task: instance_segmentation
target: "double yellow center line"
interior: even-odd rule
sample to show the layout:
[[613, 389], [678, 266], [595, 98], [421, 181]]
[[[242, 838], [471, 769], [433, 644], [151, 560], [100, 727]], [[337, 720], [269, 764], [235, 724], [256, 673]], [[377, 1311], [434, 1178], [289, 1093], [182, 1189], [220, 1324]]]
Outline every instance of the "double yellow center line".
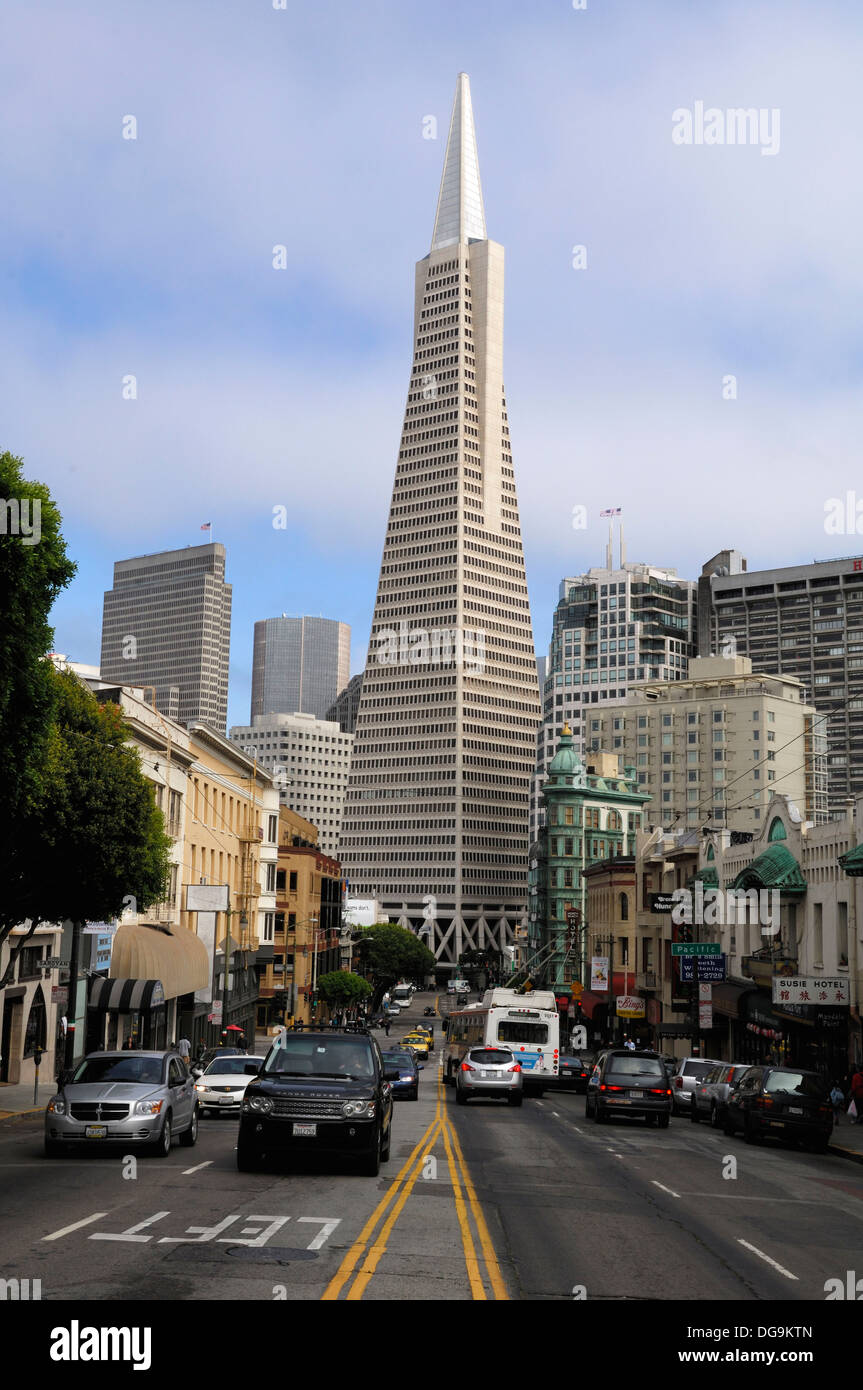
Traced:
[[[361, 1299], [385, 1252], [390, 1235], [438, 1139], [443, 1139], [453, 1186], [455, 1205], [472, 1299], [487, 1300], [486, 1281], [495, 1300], [507, 1300], [508, 1296], [487, 1225], [456, 1134], [445, 1112], [442, 1079], [439, 1074], [435, 1116], [343, 1259], [339, 1268], [322, 1296], [325, 1301], [338, 1301], [345, 1286], [349, 1285], [345, 1298], [349, 1301]], [[481, 1252], [479, 1258], [471, 1227], [471, 1214]]]

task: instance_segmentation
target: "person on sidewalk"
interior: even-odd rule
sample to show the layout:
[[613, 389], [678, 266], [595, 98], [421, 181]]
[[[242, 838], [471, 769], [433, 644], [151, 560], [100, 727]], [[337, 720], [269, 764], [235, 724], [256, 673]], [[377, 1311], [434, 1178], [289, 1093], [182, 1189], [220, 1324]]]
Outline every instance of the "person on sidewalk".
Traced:
[[834, 1125], [838, 1126], [842, 1114], [845, 1108], [845, 1094], [838, 1082], [835, 1082], [830, 1094], [830, 1099], [833, 1109]]
[[851, 1097], [855, 1104], [856, 1112], [856, 1117], [852, 1118], [852, 1123], [859, 1123], [863, 1122], [863, 1070], [858, 1065], [851, 1079]]

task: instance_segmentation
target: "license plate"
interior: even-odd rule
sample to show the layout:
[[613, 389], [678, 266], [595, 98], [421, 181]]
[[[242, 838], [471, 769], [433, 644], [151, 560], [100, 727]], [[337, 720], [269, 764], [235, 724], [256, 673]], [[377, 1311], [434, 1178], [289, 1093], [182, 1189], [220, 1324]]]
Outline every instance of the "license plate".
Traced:
[[644, 1096], [644, 1092], [639, 1090], [633, 1090], [629, 1092], [630, 1099], [642, 1099]]
[[234, 1098], [229, 1095], [224, 1095], [220, 1097], [220, 1105], [229, 1105], [234, 1103]]
[[107, 1133], [107, 1126], [99, 1125], [91, 1125], [86, 1127], [85, 1136], [89, 1139], [98, 1139], [106, 1137]]
[[789, 1114], [798, 1115], [802, 1115], [804, 1112], [803, 1108], [789, 1107], [788, 1112]]
[[302, 1124], [294, 1123], [292, 1131], [294, 1137], [316, 1137], [317, 1124]]

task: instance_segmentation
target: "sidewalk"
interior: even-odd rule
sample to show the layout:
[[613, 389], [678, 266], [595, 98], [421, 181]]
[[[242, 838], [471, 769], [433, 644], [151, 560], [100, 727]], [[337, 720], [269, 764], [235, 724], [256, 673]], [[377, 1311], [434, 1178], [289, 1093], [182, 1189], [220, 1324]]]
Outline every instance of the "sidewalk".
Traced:
[[834, 1126], [831, 1137], [830, 1146], [830, 1152], [863, 1164], [863, 1122], [854, 1124], [844, 1115], [839, 1124]]
[[[0, 1119], [7, 1118], [12, 1115], [27, 1113], [43, 1113], [50, 1098], [57, 1092], [53, 1079], [46, 1078], [40, 1079], [37, 1104], [34, 1108], [34, 1087], [32, 1083], [20, 1084], [0, 1084]], [[860, 1132], [863, 1134], [863, 1125]]]

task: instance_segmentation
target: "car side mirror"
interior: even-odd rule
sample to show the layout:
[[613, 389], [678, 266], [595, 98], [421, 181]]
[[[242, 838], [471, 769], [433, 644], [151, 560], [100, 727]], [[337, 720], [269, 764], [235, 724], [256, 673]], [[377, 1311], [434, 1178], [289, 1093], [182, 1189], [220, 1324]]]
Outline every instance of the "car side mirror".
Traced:
[[423, 1070], [424, 1068], [424, 1064], [418, 1061], [417, 1066], [417, 1070]]

